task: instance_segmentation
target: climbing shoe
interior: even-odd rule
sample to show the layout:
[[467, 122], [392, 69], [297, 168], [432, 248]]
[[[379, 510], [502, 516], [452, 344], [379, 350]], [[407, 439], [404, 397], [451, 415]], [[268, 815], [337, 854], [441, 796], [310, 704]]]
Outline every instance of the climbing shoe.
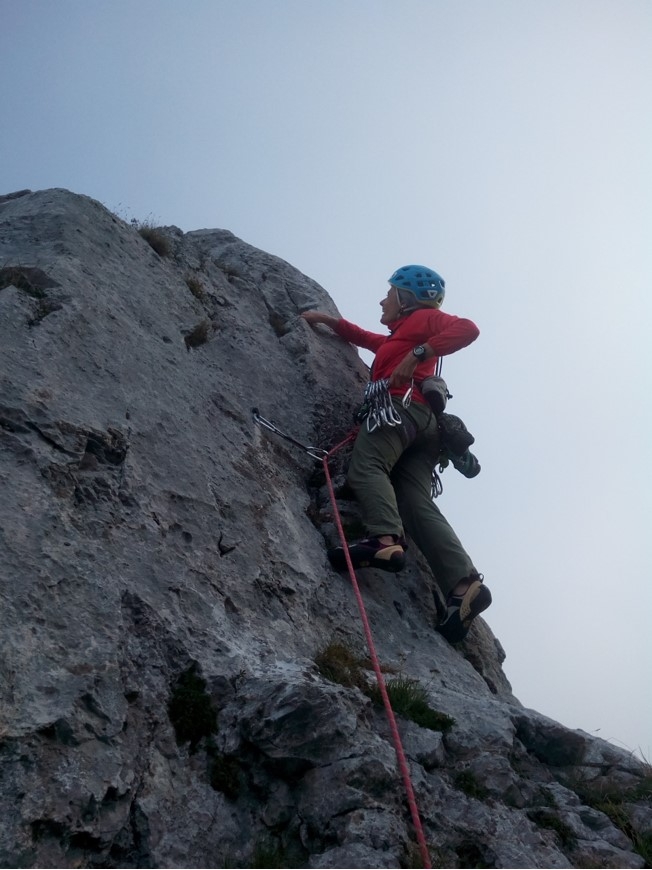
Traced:
[[[391, 544], [383, 544], [376, 538], [366, 538], [348, 546], [348, 548], [353, 568], [361, 568], [370, 567], [392, 572], [399, 572], [405, 565], [405, 547], [400, 539]], [[336, 570], [343, 571], [347, 569], [345, 552], [343, 546], [339, 546], [328, 549], [328, 556], [332, 565]]]
[[468, 588], [462, 595], [449, 595], [446, 603], [448, 611], [436, 629], [450, 644], [461, 642], [466, 636], [472, 621], [481, 613], [489, 607], [492, 601], [490, 590], [483, 583], [480, 575], [474, 575]]

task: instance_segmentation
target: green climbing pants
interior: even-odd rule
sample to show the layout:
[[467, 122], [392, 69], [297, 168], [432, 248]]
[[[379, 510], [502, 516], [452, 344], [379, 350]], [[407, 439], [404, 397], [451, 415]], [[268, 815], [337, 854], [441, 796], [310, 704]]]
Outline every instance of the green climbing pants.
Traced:
[[475, 572], [473, 564], [453, 529], [431, 498], [431, 475], [439, 457], [439, 439], [436, 418], [428, 406], [413, 403], [406, 410], [399, 401], [394, 400], [394, 405], [403, 422], [400, 426], [384, 426], [369, 433], [363, 422], [355, 442], [348, 473], [348, 481], [361, 507], [362, 519], [371, 538], [389, 534], [401, 536], [406, 531], [424, 555], [443, 593], [447, 595], [459, 580]]

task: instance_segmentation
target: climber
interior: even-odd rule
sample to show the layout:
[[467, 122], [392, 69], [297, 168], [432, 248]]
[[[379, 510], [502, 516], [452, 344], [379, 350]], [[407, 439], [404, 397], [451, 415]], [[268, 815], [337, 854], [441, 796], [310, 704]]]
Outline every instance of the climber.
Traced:
[[[417, 384], [434, 373], [439, 358], [470, 345], [480, 333], [474, 322], [439, 311], [445, 295], [445, 282], [436, 272], [423, 266], [411, 265], [399, 268], [390, 278], [387, 295], [380, 303], [382, 310], [380, 322], [389, 328], [389, 335], [369, 332], [344, 319], [310, 309], [301, 315], [311, 325], [324, 324], [346, 340], [375, 354], [371, 372], [374, 384], [386, 378], [392, 417], [399, 415], [401, 423], [369, 427], [362, 424], [356, 438], [346, 478], [360, 505], [367, 536], [348, 547], [353, 567], [372, 567], [394, 572], [405, 567], [406, 531], [425, 556], [446, 599], [446, 612], [437, 629], [451, 644], [463, 640], [473, 619], [491, 605], [491, 594], [449, 523], [431, 499], [431, 472], [441, 453], [437, 420]], [[347, 566], [342, 546], [329, 549], [329, 561], [340, 571]], [[406, 409], [402, 400], [408, 387], [412, 386], [411, 402]]]

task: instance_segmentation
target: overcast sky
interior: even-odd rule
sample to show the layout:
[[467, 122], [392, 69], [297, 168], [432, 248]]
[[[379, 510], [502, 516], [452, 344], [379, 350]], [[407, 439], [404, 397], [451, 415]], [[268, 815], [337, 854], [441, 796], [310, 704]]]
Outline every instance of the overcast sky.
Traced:
[[473, 481], [447, 470], [440, 503], [495, 595], [487, 620], [508, 654], [504, 667], [519, 700], [551, 717], [652, 757], [651, 641], [652, 399], [652, 111], [652, 2], [648, 0], [109, 0], [0, 0], [3, 69], [0, 75], [0, 192], [61, 186], [97, 199], [122, 216], [193, 229], [220, 227], [288, 261], [327, 288], [343, 316], [380, 332], [378, 303], [395, 268], [414, 261], [438, 270], [448, 283], [444, 310], [474, 319], [482, 332], [476, 344], [445, 360], [444, 373], [454, 397], [448, 409], [465, 418], [484, 471]]

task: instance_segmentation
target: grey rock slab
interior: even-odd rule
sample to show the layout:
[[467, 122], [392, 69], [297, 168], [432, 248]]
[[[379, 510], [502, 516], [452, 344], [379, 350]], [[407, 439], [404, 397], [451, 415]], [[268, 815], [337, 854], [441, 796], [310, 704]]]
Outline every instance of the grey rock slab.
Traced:
[[[0, 196], [0, 679], [0, 863], [4, 866], [247, 866], [267, 860], [299, 866], [397, 866], [415, 862], [415, 839], [388, 724], [361, 689], [337, 685], [320, 674], [314, 659], [333, 641], [348, 644], [362, 658], [369, 655], [351, 582], [331, 570], [324, 549], [335, 528], [320, 463], [253, 421], [252, 407], [304, 445], [333, 446], [346, 436], [369, 373], [354, 348], [322, 328], [312, 329], [299, 315], [310, 307], [338, 313], [326, 291], [289, 264], [218, 228], [185, 233], [174, 227], [154, 228], [168, 251], [161, 256], [138, 231], [91, 198], [56, 189]], [[455, 720], [446, 733], [429, 731], [397, 715], [428, 841], [440, 865], [563, 867], [592, 860], [642, 867], [632, 836], [650, 831], [647, 769], [626, 752], [520, 706], [501, 668], [505, 653], [486, 621], [478, 620], [465, 643], [453, 649], [435, 632], [437, 581], [412, 547], [401, 577], [361, 570], [359, 581], [379, 659], [386, 671], [420, 681], [430, 706]], [[628, 822], [618, 828], [580, 794], [586, 785], [621, 788]], [[352, 521], [357, 513], [343, 486], [347, 449], [331, 460], [340, 506]], [[540, 813], [555, 810], [575, 839], [564, 843]], [[180, 704], [172, 703], [188, 673], [197, 677]]]

